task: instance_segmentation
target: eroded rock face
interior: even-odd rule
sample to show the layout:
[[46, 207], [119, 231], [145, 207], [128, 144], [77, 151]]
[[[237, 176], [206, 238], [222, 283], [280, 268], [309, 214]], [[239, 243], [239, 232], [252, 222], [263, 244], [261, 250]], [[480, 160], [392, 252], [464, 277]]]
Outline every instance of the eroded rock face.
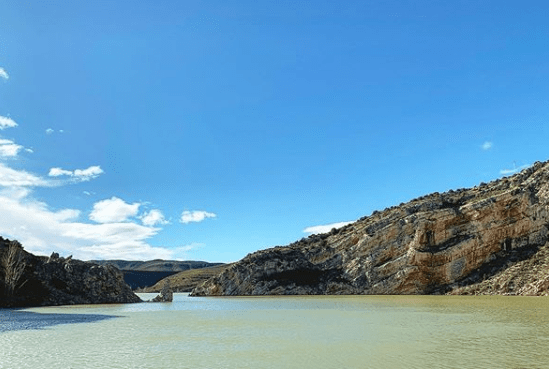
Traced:
[[[285, 247], [277, 247], [253, 253], [193, 290], [192, 295], [267, 295], [290, 294], [415, 294], [446, 293], [463, 286], [475, 283], [496, 273], [508, 265], [508, 260], [520, 260], [528, 257], [547, 244], [549, 222], [549, 162], [539, 163], [515, 175], [470, 189], [431, 194], [362, 218], [354, 223], [326, 234], [314, 235]], [[538, 289], [549, 284], [539, 283]]]
[[[1, 262], [0, 268], [0, 284], [0, 307], [35, 306], [85, 304], [141, 302], [140, 298], [132, 292], [129, 286], [124, 282], [122, 273], [112, 265], [102, 266], [77, 260], [71, 258], [63, 258], [54, 252], [50, 257], [39, 257], [26, 252], [21, 247], [19, 262], [25, 267], [15, 283], [9, 288], [6, 277], [8, 275], [9, 263]], [[10, 241], [0, 237], [0, 260], [5, 261], [4, 257], [9, 249]]]

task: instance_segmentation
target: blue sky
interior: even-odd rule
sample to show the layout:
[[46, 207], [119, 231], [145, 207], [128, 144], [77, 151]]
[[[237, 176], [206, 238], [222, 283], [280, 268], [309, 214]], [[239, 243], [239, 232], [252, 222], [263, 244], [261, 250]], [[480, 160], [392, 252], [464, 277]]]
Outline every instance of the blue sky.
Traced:
[[5, 1], [0, 4], [0, 236], [19, 239], [28, 251], [46, 255], [54, 251], [80, 258], [185, 259], [232, 262], [255, 250], [284, 244], [431, 192], [468, 187], [510, 174], [537, 161], [547, 160], [549, 101], [549, 4], [545, 1], [261, 1], [100, 1]]

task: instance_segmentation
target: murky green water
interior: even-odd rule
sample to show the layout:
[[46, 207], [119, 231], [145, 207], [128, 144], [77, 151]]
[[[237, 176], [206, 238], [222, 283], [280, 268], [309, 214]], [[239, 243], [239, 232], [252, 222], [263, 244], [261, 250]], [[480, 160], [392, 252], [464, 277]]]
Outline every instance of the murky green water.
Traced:
[[190, 298], [185, 295], [178, 295], [172, 304], [144, 304], [38, 308], [14, 311], [0, 310], [0, 368], [549, 368], [549, 298], [526, 297], [365, 296], [361, 297], [277, 297], [255, 298]]

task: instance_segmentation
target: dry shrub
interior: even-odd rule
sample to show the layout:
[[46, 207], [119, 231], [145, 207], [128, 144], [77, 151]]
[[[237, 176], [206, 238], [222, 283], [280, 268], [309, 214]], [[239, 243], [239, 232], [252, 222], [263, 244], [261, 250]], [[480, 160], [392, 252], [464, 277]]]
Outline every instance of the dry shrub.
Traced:
[[6, 249], [0, 261], [4, 270], [5, 280], [5, 286], [7, 294], [10, 298], [26, 281], [21, 282], [26, 267], [26, 263], [22, 245], [16, 241], [12, 241], [8, 244], [7, 251]]

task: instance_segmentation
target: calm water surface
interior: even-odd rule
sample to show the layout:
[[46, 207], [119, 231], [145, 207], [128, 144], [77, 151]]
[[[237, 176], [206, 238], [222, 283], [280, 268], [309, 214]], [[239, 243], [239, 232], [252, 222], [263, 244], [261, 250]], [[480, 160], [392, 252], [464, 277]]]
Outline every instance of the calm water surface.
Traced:
[[549, 368], [549, 298], [530, 297], [392, 296], [205, 298], [190, 298], [185, 294], [178, 294], [173, 303], [79, 306], [17, 310], [0, 310], [0, 368], [342, 368]]

